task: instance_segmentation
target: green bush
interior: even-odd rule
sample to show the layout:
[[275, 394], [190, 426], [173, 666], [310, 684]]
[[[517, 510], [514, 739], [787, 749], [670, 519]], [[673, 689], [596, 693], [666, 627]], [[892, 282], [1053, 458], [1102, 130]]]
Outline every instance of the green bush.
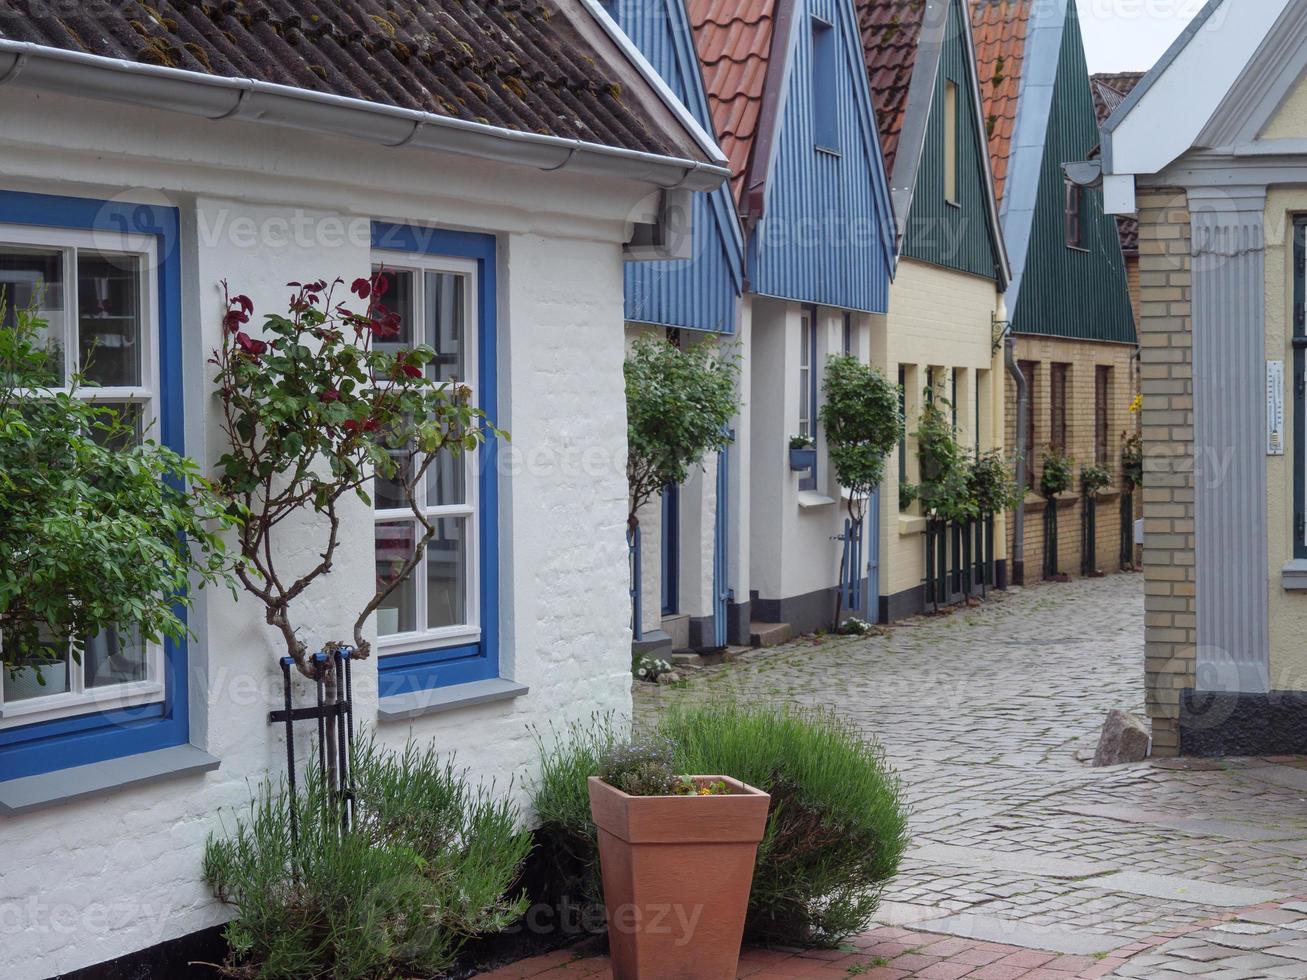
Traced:
[[[429, 749], [420, 750], [411, 744], [401, 753], [388, 752], [369, 739], [359, 746], [355, 758], [356, 820], [345, 833], [316, 765], [310, 764], [305, 791], [293, 798], [285, 788], [265, 783], [229, 838], [207, 840], [203, 876], [218, 898], [237, 910], [225, 933], [232, 951], [223, 973], [234, 978], [383, 978], [436, 975], [448, 968], [468, 937], [502, 930], [523, 914], [526, 898], [506, 896], [530, 848], [530, 834], [521, 830], [514, 807], [492, 799], [487, 788], [471, 786], [467, 774]], [[298, 839], [291, 836], [291, 809], [298, 819]]]
[[1070, 457], [1058, 446], [1051, 444], [1046, 449], [1040, 483], [1040, 491], [1043, 496], [1050, 500], [1071, 488], [1072, 484], [1074, 460]]
[[1093, 498], [1110, 485], [1111, 479], [1110, 473], [1104, 468], [1096, 465], [1082, 467], [1081, 476], [1082, 490], [1085, 496]]
[[[766, 834], [759, 848], [746, 928], [750, 940], [782, 944], [829, 946], [865, 928], [877, 906], [884, 884], [894, 875], [907, 841], [907, 824], [897, 777], [889, 768], [880, 749], [850, 723], [827, 711], [719, 703], [674, 708], [659, 721], [655, 735], [674, 744], [676, 772], [734, 776], [773, 795]], [[597, 850], [585, 786], [586, 777], [596, 773], [607, 750], [618, 740], [611, 726], [601, 720], [542, 748], [543, 768], [534, 801], [547, 836], [585, 864], [589, 872], [581, 884], [583, 900], [600, 900]]]

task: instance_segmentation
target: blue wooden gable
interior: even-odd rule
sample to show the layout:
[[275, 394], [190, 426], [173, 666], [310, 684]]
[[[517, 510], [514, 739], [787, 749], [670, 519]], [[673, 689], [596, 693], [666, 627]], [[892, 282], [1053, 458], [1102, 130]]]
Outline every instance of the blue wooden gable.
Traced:
[[895, 239], [892, 210], [859, 33], [850, 0], [797, 0], [788, 51], [782, 63], [773, 62], [768, 71], [784, 71], [773, 159], [769, 161], [763, 214], [748, 241], [749, 288], [755, 293], [803, 302], [880, 313], [887, 311]]
[[[627, 262], [625, 273], [625, 317], [627, 321], [729, 334], [735, 333], [737, 301], [743, 286], [743, 238], [728, 182], [712, 193], [693, 195], [693, 258], [680, 261]], [[702, 77], [683, 0], [605, 0], [604, 7], [708, 134], [714, 132]]]

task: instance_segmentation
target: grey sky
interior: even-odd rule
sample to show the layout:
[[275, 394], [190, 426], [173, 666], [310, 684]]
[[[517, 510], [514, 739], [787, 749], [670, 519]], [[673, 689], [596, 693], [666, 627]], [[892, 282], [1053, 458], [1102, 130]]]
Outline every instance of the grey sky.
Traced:
[[1204, 0], [1076, 0], [1079, 10], [1090, 72], [1144, 71], [1152, 67], [1186, 25], [1204, 7]]

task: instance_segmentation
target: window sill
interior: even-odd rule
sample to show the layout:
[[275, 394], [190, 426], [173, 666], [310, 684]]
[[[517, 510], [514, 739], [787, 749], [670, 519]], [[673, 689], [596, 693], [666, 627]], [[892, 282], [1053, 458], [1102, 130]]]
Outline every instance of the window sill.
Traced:
[[173, 747], [32, 776], [0, 782], [0, 814], [18, 814], [180, 776], [209, 772], [219, 768], [220, 760], [192, 745], [181, 745]]
[[496, 678], [395, 695], [381, 699], [378, 706], [378, 722], [396, 722], [482, 704], [514, 699], [529, 693], [529, 687], [504, 678]]
[[816, 491], [806, 490], [800, 490], [798, 493], [798, 504], [801, 509], [811, 509], [834, 505], [835, 500], [827, 496]]
[[906, 536], [918, 535], [924, 533], [927, 523], [925, 517], [921, 516], [904, 516], [900, 515], [898, 519], [898, 532], [901, 537]]
[[1285, 564], [1282, 569], [1282, 586], [1285, 591], [1294, 592], [1307, 592], [1307, 559], [1293, 559]]

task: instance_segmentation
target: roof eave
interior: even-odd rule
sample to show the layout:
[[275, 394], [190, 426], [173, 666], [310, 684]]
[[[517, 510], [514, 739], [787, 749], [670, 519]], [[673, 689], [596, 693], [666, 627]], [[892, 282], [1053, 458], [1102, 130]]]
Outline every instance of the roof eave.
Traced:
[[251, 79], [214, 76], [169, 67], [143, 64], [0, 38], [0, 82], [75, 96], [182, 113], [214, 120], [236, 119], [363, 140], [383, 146], [405, 146], [531, 167], [544, 171], [562, 170], [642, 181], [664, 188], [681, 187], [696, 191], [711, 191], [729, 178], [729, 169], [718, 161], [684, 159], [567, 138], [513, 130], [431, 113]]

